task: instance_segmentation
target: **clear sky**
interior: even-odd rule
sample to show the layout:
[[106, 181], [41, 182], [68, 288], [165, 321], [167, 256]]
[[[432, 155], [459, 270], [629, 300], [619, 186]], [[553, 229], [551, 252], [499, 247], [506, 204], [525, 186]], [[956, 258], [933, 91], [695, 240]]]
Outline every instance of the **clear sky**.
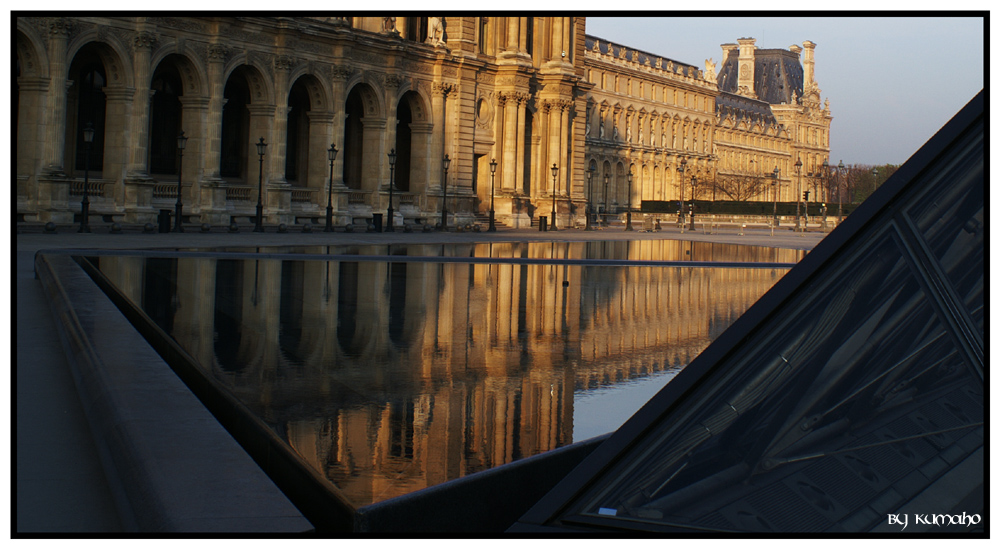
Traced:
[[829, 99], [833, 119], [831, 133], [831, 165], [843, 160], [844, 164], [902, 164], [909, 157], [984, 87], [984, 18], [955, 15], [906, 17], [891, 16], [875, 17], [838, 16], [832, 17], [740, 17], [734, 16], [702, 17], [668, 16], [667, 12], [654, 12], [644, 16], [587, 17], [587, 34], [699, 67], [704, 71], [706, 58], [721, 63], [721, 45], [745, 37], [756, 38], [757, 48], [783, 48], [808, 40], [815, 43], [815, 79], [821, 91], [821, 100]]

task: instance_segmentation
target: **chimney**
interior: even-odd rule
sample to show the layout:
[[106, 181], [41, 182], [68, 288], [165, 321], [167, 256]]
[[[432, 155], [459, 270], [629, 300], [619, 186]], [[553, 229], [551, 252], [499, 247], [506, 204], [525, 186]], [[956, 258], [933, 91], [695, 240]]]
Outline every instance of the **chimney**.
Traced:
[[754, 78], [755, 70], [755, 38], [738, 38], [739, 50], [739, 56], [738, 61], [739, 65], [738, 74], [738, 93], [754, 98], [756, 97], [755, 92]]
[[805, 48], [805, 52], [803, 56], [804, 80], [804, 85], [808, 86], [809, 85], [814, 84], [814, 51], [816, 44], [808, 40], [803, 42], [803, 47]]

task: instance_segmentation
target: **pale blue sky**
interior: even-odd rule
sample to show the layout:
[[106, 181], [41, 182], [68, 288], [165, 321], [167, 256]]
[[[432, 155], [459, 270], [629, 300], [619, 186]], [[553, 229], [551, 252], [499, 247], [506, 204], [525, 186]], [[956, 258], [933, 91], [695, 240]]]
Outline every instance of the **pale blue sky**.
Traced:
[[741, 17], [721, 15], [717, 17], [675, 17], [654, 13], [641, 17], [587, 17], [587, 34], [703, 68], [705, 59], [721, 62], [723, 43], [734, 43], [741, 37], [754, 37], [759, 48], [783, 48], [809, 40], [815, 43], [815, 77], [823, 99], [829, 99], [833, 120], [831, 134], [831, 165], [842, 160], [846, 164], [901, 164], [984, 87], [984, 22], [982, 17]]

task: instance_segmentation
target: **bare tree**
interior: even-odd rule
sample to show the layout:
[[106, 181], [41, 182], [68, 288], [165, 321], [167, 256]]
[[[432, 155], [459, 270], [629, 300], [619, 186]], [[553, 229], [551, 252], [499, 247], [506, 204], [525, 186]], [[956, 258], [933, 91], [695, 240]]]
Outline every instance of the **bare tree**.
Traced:
[[719, 174], [716, 179], [715, 191], [717, 199], [725, 199], [737, 201], [746, 201], [756, 197], [765, 197], [769, 189], [769, 179], [761, 176], [748, 174]]

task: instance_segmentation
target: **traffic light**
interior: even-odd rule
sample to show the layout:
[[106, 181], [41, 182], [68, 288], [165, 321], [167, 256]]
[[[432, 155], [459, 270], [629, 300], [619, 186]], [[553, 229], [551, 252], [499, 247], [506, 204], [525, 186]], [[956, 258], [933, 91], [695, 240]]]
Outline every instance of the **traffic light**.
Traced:
[[803, 199], [808, 202], [808, 198], [810, 191], [803, 191]]

